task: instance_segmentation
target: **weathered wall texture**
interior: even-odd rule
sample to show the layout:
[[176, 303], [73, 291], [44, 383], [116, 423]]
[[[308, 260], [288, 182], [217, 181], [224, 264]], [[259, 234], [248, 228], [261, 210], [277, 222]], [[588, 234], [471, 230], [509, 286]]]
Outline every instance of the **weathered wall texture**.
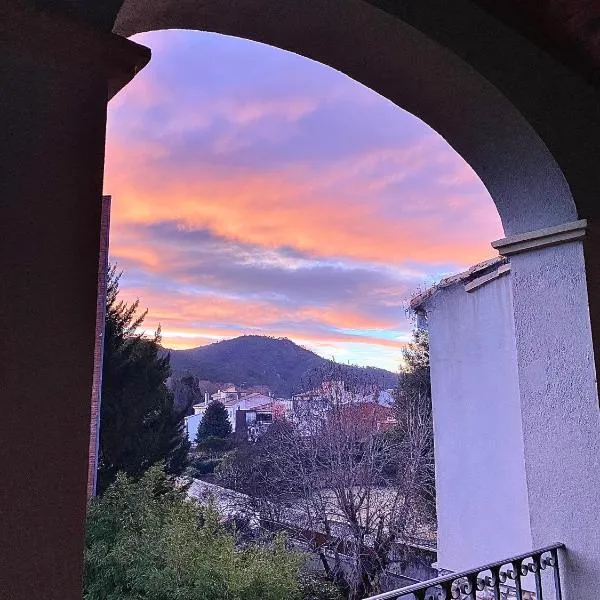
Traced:
[[531, 523], [534, 545], [539, 546], [554, 542], [564, 542], [567, 547], [563, 575], [568, 584], [568, 598], [585, 600], [597, 597], [597, 587], [600, 575], [600, 419], [592, 337], [588, 308], [587, 286], [582, 241], [577, 241], [516, 255], [511, 258], [518, 362]]
[[438, 563], [441, 568], [457, 571], [527, 551], [532, 545], [528, 508], [515, 341], [511, 277], [508, 273], [467, 294], [462, 282], [439, 291], [426, 303], [430, 335], [431, 369], [434, 414], [438, 517]]

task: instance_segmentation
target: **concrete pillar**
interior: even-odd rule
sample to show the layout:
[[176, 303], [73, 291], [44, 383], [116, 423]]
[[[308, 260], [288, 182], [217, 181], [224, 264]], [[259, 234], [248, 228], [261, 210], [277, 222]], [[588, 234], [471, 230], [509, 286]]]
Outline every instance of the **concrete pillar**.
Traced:
[[503, 240], [494, 244], [503, 254], [510, 255], [513, 289], [517, 358], [524, 442], [525, 466], [533, 547], [539, 547], [554, 542], [565, 542], [568, 551], [563, 555], [565, 600], [591, 600], [596, 597], [600, 571], [600, 415], [594, 357], [600, 350], [597, 344], [595, 353], [591, 324], [600, 318], [600, 312], [592, 313], [590, 320], [588, 286], [594, 275], [594, 263], [586, 262], [585, 246], [590, 247], [596, 240], [586, 236], [586, 221], [578, 222]]
[[148, 50], [113, 35], [88, 30], [80, 25], [11, 5], [0, 8], [0, 269], [1, 278], [0, 319], [0, 597], [12, 600], [80, 600], [81, 586], [96, 305], [107, 97], [132, 77], [149, 58]]

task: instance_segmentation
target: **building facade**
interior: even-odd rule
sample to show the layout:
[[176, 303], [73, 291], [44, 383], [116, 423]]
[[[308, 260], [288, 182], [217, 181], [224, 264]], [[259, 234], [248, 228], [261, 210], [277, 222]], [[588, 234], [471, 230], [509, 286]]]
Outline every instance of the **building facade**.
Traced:
[[446, 279], [412, 300], [412, 307], [417, 313], [418, 323], [429, 331], [432, 398], [434, 422], [438, 532], [438, 567], [444, 570], [456, 571], [531, 550], [532, 542], [526, 479], [514, 321], [510, 263], [500, 258], [479, 264], [466, 272]]

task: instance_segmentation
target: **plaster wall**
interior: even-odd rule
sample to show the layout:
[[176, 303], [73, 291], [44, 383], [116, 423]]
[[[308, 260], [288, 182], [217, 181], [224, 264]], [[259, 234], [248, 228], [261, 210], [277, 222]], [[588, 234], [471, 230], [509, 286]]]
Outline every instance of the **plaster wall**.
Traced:
[[231, 425], [232, 431], [232, 433], [235, 433], [236, 427], [236, 414], [239, 407], [239, 405], [236, 405], [232, 407], [227, 407], [227, 412], [229, 421]]
[[203, 417], [203, 412], [201, 413], [197, 413], [191, 416], [185, 417], [185, 421], [186, 431], [188, 439], [191, 443], [194, 443], [197, 435], [198, 427]]
[[430, 336], [431, 379], [434, 416], [438, 528], [438, 564], [440, 568], [458, 571], [527, 551], [532, 545], [529, 517], [514, 329], [512, 287], [509, 273], [469, 293], [465, 292], [463, 283], [439, 290], [426, 305]]
[[563, 561], [563, 580], [568, 583], [567, 599], [590, 600], [597, 597], [597, 586], [600, 579], [600, 423], [593, 345], [588, 306], [587, 284], [582, 241], [577, 241], [511, 256], [518, 371], [520, 385], [523, 432], [533, 544], [537, 547], [554, 542], [564, 542], [567, 548]]

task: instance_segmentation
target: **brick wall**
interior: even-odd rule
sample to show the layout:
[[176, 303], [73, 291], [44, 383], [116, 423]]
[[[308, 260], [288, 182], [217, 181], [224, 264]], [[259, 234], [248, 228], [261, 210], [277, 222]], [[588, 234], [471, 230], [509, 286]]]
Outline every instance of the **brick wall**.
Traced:
[[100, 411], [102, 376], [103, 346], [103, 339], [105, 319], [107, 287], [106, 282], [108, 267], [109, 237], [111, 196], [102, 196], [102, 208], [98, 278], [98, 289], [95, 334], [94, 363], [91, 403], [90, 441], [88, 459], [88, 498], [95, 495], [99, 436]]

